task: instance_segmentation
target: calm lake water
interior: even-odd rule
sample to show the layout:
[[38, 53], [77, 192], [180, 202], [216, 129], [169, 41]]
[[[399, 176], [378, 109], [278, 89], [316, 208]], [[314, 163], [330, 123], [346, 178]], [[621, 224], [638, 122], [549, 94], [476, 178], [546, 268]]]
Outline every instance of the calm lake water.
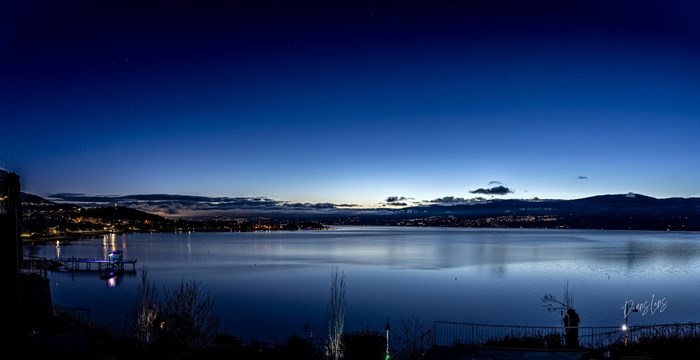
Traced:
[[[332, 270], [337, 266], [346, 275], [346, 332], [367, 327], [382, 331], [387, 318], [395, 324], [402, 320], [417, 317], [427, 325], [434, 321], [447, 321], [512, 325], [561, 326], [561, 314], [546, 312], [540, 299], [547, 292], [562, 300], [567, 283], [574, 296], [574, 305], [581, 317], [581, 326], [616, 326], [624, 323], [623, 308], [626, 301], [644, 304], [647, 311], [630, 314], [629, 324], [656, 324], [700, 322], [700, 233], [617, 231], [347, 227], [328, 231], [233, 233], [162, 233], [114, 235], [65, 243], [40, 245], [37, 255], [48, 258], [67, 257], [105, 257], [111, 250], [122, 250], [126, 259], [137, 259], [137, 273], [145, 266], [157, 289], [174, 288], [184, 279], [196, 281], [215, 298], [223, 332], [249, 339], [267, 340], [284, 339], [293, 333], [304, 334], [307, 329], [322, 338], [327, 334], [326, 308], [329, 296]], [[89, 307], [92, 321], [118, 329], [123, 325], [124, 312], [135, 301], [140, 279], [139, 274], [123, 274], [112, 287], [95, 273], [49, 272], [53, 302], [60, 307]]]

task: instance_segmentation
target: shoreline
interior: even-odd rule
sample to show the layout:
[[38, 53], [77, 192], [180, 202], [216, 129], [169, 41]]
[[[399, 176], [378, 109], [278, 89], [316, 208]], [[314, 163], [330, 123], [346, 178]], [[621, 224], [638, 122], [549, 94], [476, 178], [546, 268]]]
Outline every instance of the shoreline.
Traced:
[[[129, 234], [146, 233], [182, 233], [187, 231], [96, 231], [92, 232], [83, 232], [75, 234], [46, 237], [22, 237], [21, 240], [23, 244], [39, 243], [48, 243], [58, 241], [74, 241], [84, 239], [91, 239], [95, 237], [114, 234], [115, 235]], [[238, 230], [238, 231], [211, 230], [203, 231], [189, 231], [193, 233], [218, 233], [241, 232], [280, 232], [289, 231], [293, 232], [304, 231], [323, 231], [336, 229], [336, 227], [324, 227], [326, 228], [312, 229], [298, 229], [294, 230], [286, 229], [269, 229], [261, 230], [259, 229], [243, 231]]]
[[72, 241], [79, 240], [85, 238], [90, 238], [103, 235], [109, 234], [111, 233], [102, 231], [100, 232], [75, 234], [47, 237], [40, 237], [34, 238], [30, 237], [26, 238], [21, 238], [23, 244], [38, 243], [46, 243], [58, 241]]

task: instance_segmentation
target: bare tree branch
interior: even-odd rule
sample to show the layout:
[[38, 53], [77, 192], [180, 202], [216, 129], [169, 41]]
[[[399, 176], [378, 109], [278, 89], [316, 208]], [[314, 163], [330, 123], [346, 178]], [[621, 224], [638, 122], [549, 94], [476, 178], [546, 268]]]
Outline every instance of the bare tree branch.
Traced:
[[328, 310], [328, 316], [329, 320], [328, 329], [329, 335], [328, 352], [337, 360], [342, 356], [342, 339], [344, 328], [345, 309], [347, 304], [345, 296], [346, 284], [345, 273], [335, 266], [331, 274], [331, 289]]
[[148, 268], [144, 266], [141, 271], [141, 280], [138, 291], [138, 298], [136, 306], [131, 310], [134, 314], [134, 332], [137, 339], [144, 345], [150, 344], [155, 341], [155, 336], [154, 332], [156, 324], [155, 323], [159, 310], [158, 298], [154, 283], [151, 282], [148, 277]]
[[547, 311], [551, 312], [560, 310], [564, 310], [573, 309], [574, 299], [573, 292], [569, 288], [569, 283], [567, 279], [566, 287], [563, 296], [564, 300], [562, 301], [558, 300], [555, 296], [549, 293], [545, 293], [542, 298], [543, 306]]
[[187, 348], [197, 349], [209, 345], [217, 334], [220, 318], [213, 310], [215, 302], [213, 298], [207, 290], [202, 290], [199, 283], [183, 280], [175, 290], [165, 289], [163, 299], [164, 305], [161, 311], [161, 318], [163, 322], [163, 328], [165, 339], [170, 345], [181, 345]]

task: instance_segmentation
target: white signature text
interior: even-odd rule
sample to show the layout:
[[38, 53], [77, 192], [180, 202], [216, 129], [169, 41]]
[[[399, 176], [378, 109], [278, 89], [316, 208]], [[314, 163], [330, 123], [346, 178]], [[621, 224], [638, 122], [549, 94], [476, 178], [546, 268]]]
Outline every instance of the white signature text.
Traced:
[[626, 300], [623, 309], [623, 313], [625, 318], [627, 318], [630, 312], [639, 312], [643, 316], [650, 314], [652, 315], [658, 312], [659, 313], [663, 312], [666, 308], [668, 303], [666, 298], [657, 299], [653, 293], [650, 300], [652, 301], [647, 301], [635, 303], [635, 300]]

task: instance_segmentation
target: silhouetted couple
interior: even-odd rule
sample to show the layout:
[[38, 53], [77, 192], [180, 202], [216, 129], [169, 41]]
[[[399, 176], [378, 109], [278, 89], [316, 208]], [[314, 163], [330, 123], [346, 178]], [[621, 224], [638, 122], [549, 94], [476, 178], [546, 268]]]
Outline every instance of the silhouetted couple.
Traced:
[[563, 319], [565, 330], [566, 348], [577, 348], [579, 345], [578, 333], [580, 321], [579, 315], [572, 308], [568, 308], [566, 314]]

